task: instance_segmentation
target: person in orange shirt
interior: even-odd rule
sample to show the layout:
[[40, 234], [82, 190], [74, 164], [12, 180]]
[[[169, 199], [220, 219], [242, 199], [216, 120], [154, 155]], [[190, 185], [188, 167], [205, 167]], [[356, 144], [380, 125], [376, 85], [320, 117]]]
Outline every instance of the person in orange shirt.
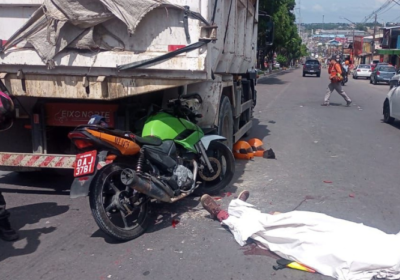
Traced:
[[324, 103], [320, 105], [323, 106], [329, 106], [329, 102], [331, 93], [335, 90], [345, 99], [347, 106], [351, 106], [349, 105], [353, 102], [352, 101], [347, 95], [342, 88], [341, 81], [343, 79], [342, 75], [342, 71], [340, 66], [337, 62], [335, 58], [334, 57], [330, 59], [329, 69], [328, 67], [329, 78], [331, 82], [328, 86], [324, 101]]

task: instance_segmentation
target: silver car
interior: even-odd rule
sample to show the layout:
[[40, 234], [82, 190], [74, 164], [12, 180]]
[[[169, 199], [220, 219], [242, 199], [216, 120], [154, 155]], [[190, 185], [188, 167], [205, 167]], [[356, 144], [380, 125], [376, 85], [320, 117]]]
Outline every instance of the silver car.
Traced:
[[359, 64], [353, 71], [353, 77], [354, 79], [363, 78], [369, 79], [371, 75], [372, 71], [371, 65], [365, 64]]
[[375, 86], [377, 83], [384, 82], [388, 84], [389, 84], [392, 77], [396, 74], [396, 70], [395, 67], [387, 65], [382, 65], [375, 68], [371, 75], [370, 81], [371, 85], [373, 83]]

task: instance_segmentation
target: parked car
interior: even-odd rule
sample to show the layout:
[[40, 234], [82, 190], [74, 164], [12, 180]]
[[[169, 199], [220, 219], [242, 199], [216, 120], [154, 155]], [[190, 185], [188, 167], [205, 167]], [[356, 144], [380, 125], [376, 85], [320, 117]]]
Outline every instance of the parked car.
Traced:
[[305, 77], [307, 73], [308, 74], [312, 74], [318, 76], [316, 77], [320, 77], [321, 71], [321, 65], [319, 61], [314, 59], [307, 59], [303, 66], [303, 77]]
[[392, 77], [396, 74], [396, 70], [395, 67], [387, 65], [380, 65], [382, 66], [377, 66], [371, 74], [370, 83], [376, 85], [377, 83], [384, 82], [388, 84], [389, 84]]
[[400, 87], [393, 87], [389, 92], [383, 104], [383, 119], [385, 123], [393, 123], [396, 119], [400, 119]]
[[[375, 68], [382, 65], [389, 65], [389, 63], [381, 62], [374, 62], [372, 63], [371, 64], [371, 71], [374, 71]], [[390, 66], [392, 66], [391, 64]]]
[[396, 75], [394, 75], [391, 79], [389, 83], [390, 87], [391, 90], [394, 87], [398, 87], [400, 84], [400, 70], [398, 70]]
[[368, 79], [370, 78], [372, 72], [371, 67], [371, 65], [365, 64], [359, 64], [353, 71], [353, 77], [354, 79], [358, 79], [360, 77]]

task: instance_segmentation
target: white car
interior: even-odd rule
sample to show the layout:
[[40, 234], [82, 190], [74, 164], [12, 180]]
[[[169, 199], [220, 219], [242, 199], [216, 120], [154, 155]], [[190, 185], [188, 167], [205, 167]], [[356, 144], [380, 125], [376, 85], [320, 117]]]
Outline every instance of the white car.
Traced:
[[358, 79], [360, 77], [368, 79], [370, 78], [372, 71], [371, 65], [365, 64], [359, 64], [353, 71], [353, 77], [354, 79]]
[[396, 87], [400, 85], [400, 70], [398, 70], [396, 75], [394, 75], [391, 79], [389, 83], [390, 87], [391, 90], [394, 87]]
[[393, 123], [395, 119], [400, 119], [400, 86], [396, 86], [398, 87], [393, 87], [389, 92], [386, 99], [385, 100], [383, 106], [383, 110], [384, 122], [387, 123]]

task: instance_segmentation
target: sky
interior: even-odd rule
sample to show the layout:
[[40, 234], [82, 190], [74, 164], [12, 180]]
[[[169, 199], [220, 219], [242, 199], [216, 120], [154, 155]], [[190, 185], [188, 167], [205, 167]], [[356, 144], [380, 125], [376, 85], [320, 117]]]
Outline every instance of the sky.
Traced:
[[[299, 16], [299, 12], [298, 8], [300, 7], [301, 11], [301, 18], [303, 23], [320, 23], [323, 19], [323, 14], [325, 17], [324, 23], [331, 22], [335, 23], [340, 22], [346, 22], [346, 20], [339, 18], [341, 17], [346, 18], [354, 22], [363, 22], [366, 16], [367, 16], [381, 7], [385, 2], [394, 0], [296, 0], [296, 10], [295, 10], [297, 21]], [[400, 22], [400, 0], [396, 0], [399, 4], [393, 2], [385, 9], [378, 13], [378, 22]], [[300, 2], [302, 6], [298, 6]], [[372, 17], [369, 21], [373, 21]]]

